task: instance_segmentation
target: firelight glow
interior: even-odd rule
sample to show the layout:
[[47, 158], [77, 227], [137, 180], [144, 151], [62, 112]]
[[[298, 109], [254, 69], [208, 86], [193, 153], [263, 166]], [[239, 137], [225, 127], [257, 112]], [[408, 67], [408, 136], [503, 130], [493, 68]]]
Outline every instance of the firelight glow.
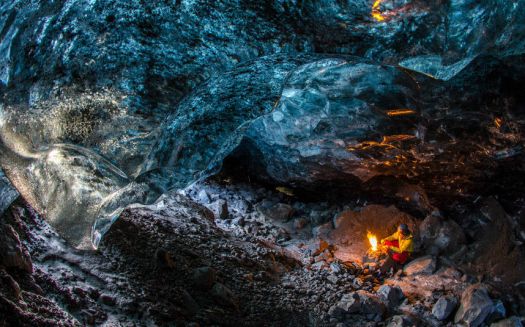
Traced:
[[368, 239], [370, 243], [372, 251], [374, 252], [378, 250], [378, 244], [377, 237], [369, 231], [368, 230], [367, 235]]
[[416, 111], [411, 109], [391, 109], [393, 110], [389, 110], [386, 112], [388, 116], [398, 116], [411, 115], [416, 113]]
[[372, 8], [372, 12], [371, 14], [374, 19], [380, 22], [380, 21], [384, 21], [385, 19], [379, 9], [380, 3], [381, 5], [382, 0], [376, 0], [373, 5]]

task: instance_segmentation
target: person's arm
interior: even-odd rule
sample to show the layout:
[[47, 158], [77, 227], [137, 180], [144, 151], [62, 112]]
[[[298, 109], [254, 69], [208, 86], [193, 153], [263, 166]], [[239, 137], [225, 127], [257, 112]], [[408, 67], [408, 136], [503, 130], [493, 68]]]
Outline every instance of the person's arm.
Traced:
[[389, 246], [388, 249], [394, 251], [392, 252], [401, 253], [403, 252], [399, 247]]
[[395, 232], [395, 233], [381, 240], [381, 244], [385, 243], [383, 242], [386, 241], [393, 241], [398, 239], [397, 232]]
[[395, 247], [391, 246], [388, 248], [397, 253], [409, 252], [407, 250], [411, 248], [412, 242], [413, 242], [411, 238], [409, 239], [401, 240], [399, 247]]

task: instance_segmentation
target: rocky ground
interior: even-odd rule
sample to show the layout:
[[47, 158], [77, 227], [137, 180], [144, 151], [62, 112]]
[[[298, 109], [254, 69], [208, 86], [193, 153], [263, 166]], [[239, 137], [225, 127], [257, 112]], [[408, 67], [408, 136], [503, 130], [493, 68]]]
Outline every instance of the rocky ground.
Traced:
[[[46, 222], [21, 200], [14, 203], [3, 217], [1, 245], [1, 326], [65, 326], [88, 325], [119, 326], [155, 325], [188, 326], [229, 325], [259, 326], [451, 326], [459, 323], [470, 326], [521, 326], [525, 310], [522, 258], [523, 235], [508, 235], [514, 246], [490, 243], [491, 235], [482, 231], [504, 230], [513, 220], [493, 198], [479, 200], [479, 210], [468, 214], [484, 221], [477, 225], [479, 238], [475, 240], [469, 236], [469, 231], [453, 220], [442, 217], [420, 188], [404, 184], [396, 194], [404, 202], [416, 199], [411, 210], [398, 209], [395, 205], [371, 203], [365, 198], [348, 197], [347, 201], [334, 204], [328, 196], [325, 202], [312, 202], [302, 199], [288, 188], [269, 189], [219, 177], [194, 184], [185, 190], [166, 195], [153, 205], [128, 208], [111, 228], [97, 251], [82, 251], [74, 249], [52, 230]], [[401, 220], [411, 225], [418, 239], [418, 251], [415, 259], [395, 274], [378, 272], [383, 261], [367, 254], [366, 230], [370, 229], [380, 237], [385, 237]], [[418, 207], [429, 214], [424, 218], [417, 218], [408, 213]], [[474, 218], [466, 219], [472, 225]]]

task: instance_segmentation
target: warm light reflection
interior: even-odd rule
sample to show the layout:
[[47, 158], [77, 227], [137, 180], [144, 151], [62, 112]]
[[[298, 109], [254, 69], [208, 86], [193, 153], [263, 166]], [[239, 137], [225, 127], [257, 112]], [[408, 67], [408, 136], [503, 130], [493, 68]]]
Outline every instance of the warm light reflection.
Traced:
[[383, 136], [382, 142], [380, 143], [385, 144], [389, 144], [395, 142], [400, 142], [413, 139], [416, 138], [414, 135], [402, 134], [397, 134], [399, 135], [395, 135]]
[[385, 18], [382, 14], [379, 9], [380, 3], [381, 5], [382, 0], [376, 0], [373, 5], [371, 14], [374, 19], [378, 21], [384, 21], [385, 19]]
[[399, 116], [415, 114], [416, 112], [415, 110], [409, 109], [391, 109], [393, 110], [389, 110], [386, 112], [388, 116]]
[[503, 122], [504, 121], [500, 118], [495, 118], [494, 122], [497, 128], [500, 128], [502, 126]]
[[371, 250], [374, 252], [378, 250], [378, 244], [377, 237], [369, 231], [367, 232], [367, 236], [371, 246]]

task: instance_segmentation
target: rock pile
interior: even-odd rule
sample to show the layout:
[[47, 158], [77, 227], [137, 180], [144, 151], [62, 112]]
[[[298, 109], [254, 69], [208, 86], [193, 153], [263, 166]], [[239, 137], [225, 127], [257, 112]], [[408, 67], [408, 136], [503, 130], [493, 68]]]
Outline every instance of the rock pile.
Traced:
[[[345, 244], [335, 237], [339, 228], [346, 230], [385, 215], [394, 219], [412, 219], [415, 231], [418, 220], [392, 207], [367, 205], [357, 210], [358, 204], [349, 202], [345, 208], [324, 204], [300, 202], [294, 196], [277, 191], [208, 181], [185, 190], [190, 197], [173, 193], [163, 197], [155, 205], [127, 209], [113, 226], [97, 252], [82, 252], [70, 247], [37, 215], [22, 203], [17, 203], [10, 208], [1, 227], [5, 234], [0, 243], [10, 256], [2, 256], [0, 299], [9, 305], [1, 307], [9, 318], [5, 323], [26, 326], [43, 325], [51, 318], [65, 326], [87, 324], [167, 324], [232, 325], [242, 321], [244, 325], [261, 325], [289, 323], [293, 326], [317, 325], [322, 326], [445, 326], [454, 322], [479, 326], [493, 323], [521, 325], [520, 314], [492, 285], [478, 284], [478, 280], [441, 253], [417, 257], [394, 275], [380, 273], [381, 261], [372, 256], [366, 261], [341, 260], [337, 253]], [[220, 215], [213, 212], [216, 203], [227, 204], [228, 215]], [[40, 308], [48, 302], [50, 298], [58, 304]], [[30, 310], [43, 310], [41, 315], [32, 315]], [[32, 307], [26, 308], [23, 303], [33, 299]], [[298, 219], [304, 219], [304, 226], [297, 226]], [[318, 235], [332, 236], [319, 240]], [[209, 209], [191, 199], [203, 202]]]

